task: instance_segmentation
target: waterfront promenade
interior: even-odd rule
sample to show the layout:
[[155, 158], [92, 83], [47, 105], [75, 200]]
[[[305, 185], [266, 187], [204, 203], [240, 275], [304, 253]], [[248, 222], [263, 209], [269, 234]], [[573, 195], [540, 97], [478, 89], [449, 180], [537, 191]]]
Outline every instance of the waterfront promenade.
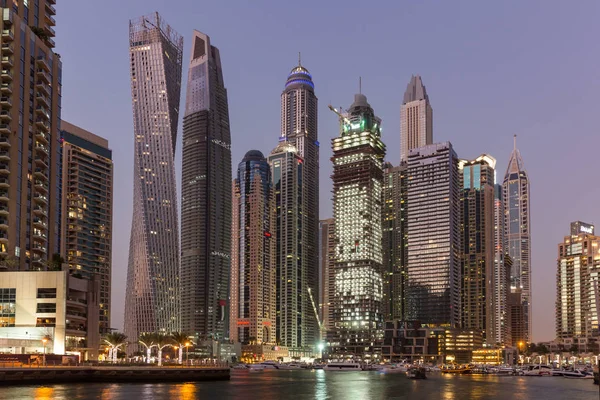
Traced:
[[196, 365], [192, 366], [180, 365], [161, 366], [163, 367], [141, 365], [127, 366], [112, 365], [94, 366], [50, 366], [28, 365], [16, 365], [0, 367], [0, 385], [20, 385], [29, 383], [36, 384], [66, 383], [71, 382], [75, 383], [94, 382], [118, 383], [137, 382], [151, 382], [155, 383], [168, 382], [191, 382], [217, 380], [230, 380], [230, 368], [226, 365]]

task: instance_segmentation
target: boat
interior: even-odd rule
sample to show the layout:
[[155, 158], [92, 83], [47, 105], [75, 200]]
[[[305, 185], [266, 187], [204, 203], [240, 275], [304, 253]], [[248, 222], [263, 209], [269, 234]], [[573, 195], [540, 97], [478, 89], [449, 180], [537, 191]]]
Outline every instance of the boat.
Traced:
[[324, 369], [324, 364], [313, 364], [312, 368], [316, 370], [320, 370]]
[[562, 376], [569, 379], [593, 379], [593, 375], [591, 375], [581, 370], [577, 369], [576, 370], [570, 371], [562, 371]]
[[494, 369], [491, 373], [495, 375], [502, 376], [511, 376], [516, 375], [516, 372], [514, 368], [510, 367], [499, 367]]
[[263, 372], [265, 368], [262, 364], [250, 364], [248, 369], [250, 373], [251, 372]]
[[277, 363], [273, 361], [265, 361], [258, 364], [259, 365], [263, 366], [263, 369], [271, 370], [274, 369], [280, 369], [280, 364]]
[[360, 364], [351, 362], [333, 362], [325, 365], [323, 369], [326, 371], [360, 371], [362, 370]]
[[233, 366], [232, 365], [231, 369], [242, 370], [247, 370], [250, 368], [245, 364], [237, 364]]
[[379, 370], [379, 372], [387, 374], [398, 373], [403, 373], [407, 372], [407, 368], [401, 364], [398, 365], [388, 365], [382, 366], [384, 367]]
[[278, 369], [283, 370], [299, 370], [304, 368], [301, 364], [295, 363], [289, 363], [287, 364], [283, 363], [285, 364], [280, 364], [278, 365]]
[[553, 376], [553, 370], [551, 367], [544, 365], [530, 365], [529, 368], [524, 371], [523, 375], [526, 376]]
[[461, 367], [457, 367], [443, 368], [442, 367], [441, 372], [446, 374], [450, 373], [451, 374], [471, 374], [472, 370], [472, 366], [459, 366]]
[[426, 372], [425, 368], [421, 367], [410, 367], [406, 372], [407, 377], [410, 379], [427, 379]]

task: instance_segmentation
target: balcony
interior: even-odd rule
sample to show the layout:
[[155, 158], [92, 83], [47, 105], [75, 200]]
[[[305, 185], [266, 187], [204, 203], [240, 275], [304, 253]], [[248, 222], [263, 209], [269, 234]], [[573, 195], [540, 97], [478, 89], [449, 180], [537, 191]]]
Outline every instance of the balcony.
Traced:
[[10, 125], [6, 124], [0, 124], [0, 134], [9, 135], [10, 135], [11, 132]]
[[55, 37], [56, 35], [55, 30], [49, 25], [45, 25], [43, 28], [46, 33], [49, 37]]
[[37, 114], [39, 114], [42, 118], [44, 117], [48, 120], [50, 119], [50, 115], [48, 111], [45, 107], [41, 106], [38, 105], [35, 110]]
[[50, 7], [54, 8], [50, 5], [54, 5], [56, 4], [56, 0], [47, 0], [46, 3], [46, 8]]
[[11, 115], [10, 111], [5, 110], [1, 110], [0, 113], [0, 121], [10, 123], [12, 119], [12, 115]]
[[48, 180], [47, 173], [48, 172], [47, 169], [37, 168], [34, 171], [34, 176], [37, 178], [42, 179], [47, 181]]
[[8, 220], [5, 218], [0, 218], [0, 229], [5, 230], [9, 229], [8, 228]]
[[43, 82], [44, 82], [47, 84], [51, 83], [51, 78], [49, 74], [41, 68], [38, 68], [36, 73], [38, 78]]
[[33, 208], [33, 211], [35, 215], [39, 215], [47, 217], [47, 211], [42, 207], [38, 205]]
[[38, 242], [44, 243], [47, 241], [47, 237], [45, 233], [41, 231], [37, 230], [34, 229], [33, 236], [32, 234], [33, 238], [34, 239]]
[[0, 148], [10, 148], [11, 146], [9, 138], [4, 137], [0, 137]]
[[46, 154], [47, 156], [49, 153], [49, 148], [46, 146], [42, 144], [37, 143], [35, 146], [36, 150], [38, 150]]
[[41, 180], [36, 180], [38, 179], [34, 180], [34, 188], [43, 193], [47, 193], [48, 191], [48, 186], [46, 182]]
[[48, 162], [44, 154], [43, 158], [40, 154], [37, 154], [35, 158], [35, 162], [37, 166], [43, 168], [43, 169], [48, 170]]
[[43, 268], [45, 267], [45, 263], [42, 258], [38, 257], [34, 257], [33, 259], [32, 257], [32, 265], [38, 268]]
[[12, 94], [12, 84], [8, 83], [5, 83], [0, 85], [0, 92], [4, 95], [8, 95]]
[[0, 150], [0, 161], [10, 161], [10, 155], [9, 151], [4, 150]]
[[3, 68], [12, 68], [14, 64], [13, 59], [13, 57], [9, 56], [2, 56], [0, 62]]
[[13, 11], [7, 8], [2, 9], [2, 13], [3, 25], [6, 26], [12, 26], [14, 22], [14, 15]]
[[36, 92], [36, 100], [38, 104], [43, 105], [46, 107], [49, 107], [50, 105], [49, 101], [46, 95], [45, 95], [40, 92]]
[[45, 40], [46, 45], [50, 48], [51, 48], [51, 49], [55, 47], [55, 41], [53, 39], [49, 38]]
[[10, 168], [8, 164], [6, 163], [0, 163], [0, 174], [5, 175], [11, 174], [10, 173]]
[[36, 62], [39, 67], [47, 72], [50, 72], [50, 67], [48, 63], [48, 62], [44, 56], [39, 56], [36, 58]]
[[9, 208], [8, 205], [0, 205], [0, 216], [8, 216], [9, 212]]
[[8, 202], [9, 200], [9, 194], [8, 190], [4, 189], [0, 189], [0, 202]]
[[39, 194], [35, 194], [33, 197], [34, 200], [39, 203], [43, 204], [47, 204], [48, 200], [47, 196], [45, 195]]
[[8, 178], [4, 177], [0, 177], [0, 188], [8, 188], [10, 187], [9, 180]]
[[38, 244], [33, 244], [31, 250], [39, 254], [46, 254], [47, 252], [47, 250], [45, 246], [42, 246]]
[[35, 125], [38, 130], [44, 133], [45, 133], [49, 132], [50, 128], [50, 126], [46, 119], [42, 117], [40, 117], [35, 120]]
[[10, 55], [14, 54], [14, 48], [13, 44], [7, 43], [2, 43], [1, 48], [1, 50], [2, 54], [6, 54]]
[[46, 144], [48, 143], [48, 135], [45, 133], [39, 130], [35, 133], [35, 138], [39, 141]]
[[47, 223], [43, 220], [41, 218], [35, 217], [33, 219], [33, 223], [34, 227], [36, 227], [40, 229], [47, 229]]
[[9, 29], [6, 29], [2, 30], [1, 36], [0, 36], [3, 42], [10, 42], [14, 41], [14, 34], [13, 30]]
[[[4, 232], [0, 233], [0, 243], [8, 243], [8, 233]], [[8, 254], [5, 250], [3, 253], [0, 249], [0, 255], [6, 255]]]
[[10, 97], [6, 96], [2, 96], [1, 98], [0, 96], [0, 105], [5, 106], [13, 107], [12, 106], [12, 100]]
[[56, 26], [56, 24], [55, 19], [51, 16], [56, 14], [51, 14], [48, 12], [46, 12], [45, 15], [45, 19], [47, 24], [51, 26]]
[[36, 89], [48, 96], [51, 96], [52, 92], [51, 87], [45, 83], [41, 81], [37, 81], [36, 84]]
[[2, 82], [12, 82], [13, 78], [13, 75], [11, 71], [2, 69], [0, 73], [0, 77], [2, 80]]

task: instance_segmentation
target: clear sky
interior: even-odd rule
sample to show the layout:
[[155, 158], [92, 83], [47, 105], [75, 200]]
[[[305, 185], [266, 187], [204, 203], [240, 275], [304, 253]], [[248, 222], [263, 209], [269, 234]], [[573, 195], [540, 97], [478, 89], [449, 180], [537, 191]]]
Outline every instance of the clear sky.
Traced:
[[[331, 138], [338, 134], [337, 117], [327, 109], [327, 104], [348, 107], [358, 89], [358, 77], [362, 75], [362, 87], [377, 115], [383, 119], [383, 139], [387, 146], [387, 161], [399, 163], [399, 108], [411, 74], [422, 74], [434, 111], [434, 141], [451, 141], [460, 158], [474, 158], [484, 152], [497, 158], [497, 180], [502, 181], [513, 144], [512, 135], [518, 134], [518, 142], [531, 182], [534, 341], [553, 339], [557, 245], [569, 231], [569, 222], [577, 220], [600, 223], [598, 171], [600, 62], [598, 50], [600, 4], [597, 0], [410, 1], [406, 0], [342, 1], [305, 0], [300, 2], [273, 0], [107, 0], [100, 2], [76, 0], [60, 0], [57, 5], [56, 49], [63, 59], [63, 119], [107, 138], [113, 151], [115, 170], [113, 260], [113, 327], [122, 328], [132, 204], [133, 139], [128, 56], [128, 19], [159, 11], [171, 26], [185, 37], [183, 80], [187, 78], [192, 29], [203, 30], [220, 50], [229, 99], [234, 169], [248, 149], [258, 149], [267, 154], [276, 146], [280, 128], [280, 95], [289, 70], [296, 65], [298, 52], [302, 51], [302, 63], [312, 73], [319, 99], [319, 138], [321, 145], [321, 218], [331, 217]], [[181, 129], [177, 145], [177, 165], [181, 162]]]

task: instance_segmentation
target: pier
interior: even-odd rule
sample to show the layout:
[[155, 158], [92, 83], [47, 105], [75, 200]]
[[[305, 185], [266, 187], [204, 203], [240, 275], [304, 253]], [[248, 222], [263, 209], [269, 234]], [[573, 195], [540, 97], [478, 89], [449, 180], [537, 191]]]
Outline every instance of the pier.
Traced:
[[230, 367], [200, 366], [172, 366], [164, 367], [142, 366], [19, 366], [17, 367], [6, 367], [0, 368], [0, 385], [7, 385], [67, 383], [81, 383], [94, 382], [119, 383], [150, 382], [154, 383], [171, 382], [186, 382], [230, 380]]

